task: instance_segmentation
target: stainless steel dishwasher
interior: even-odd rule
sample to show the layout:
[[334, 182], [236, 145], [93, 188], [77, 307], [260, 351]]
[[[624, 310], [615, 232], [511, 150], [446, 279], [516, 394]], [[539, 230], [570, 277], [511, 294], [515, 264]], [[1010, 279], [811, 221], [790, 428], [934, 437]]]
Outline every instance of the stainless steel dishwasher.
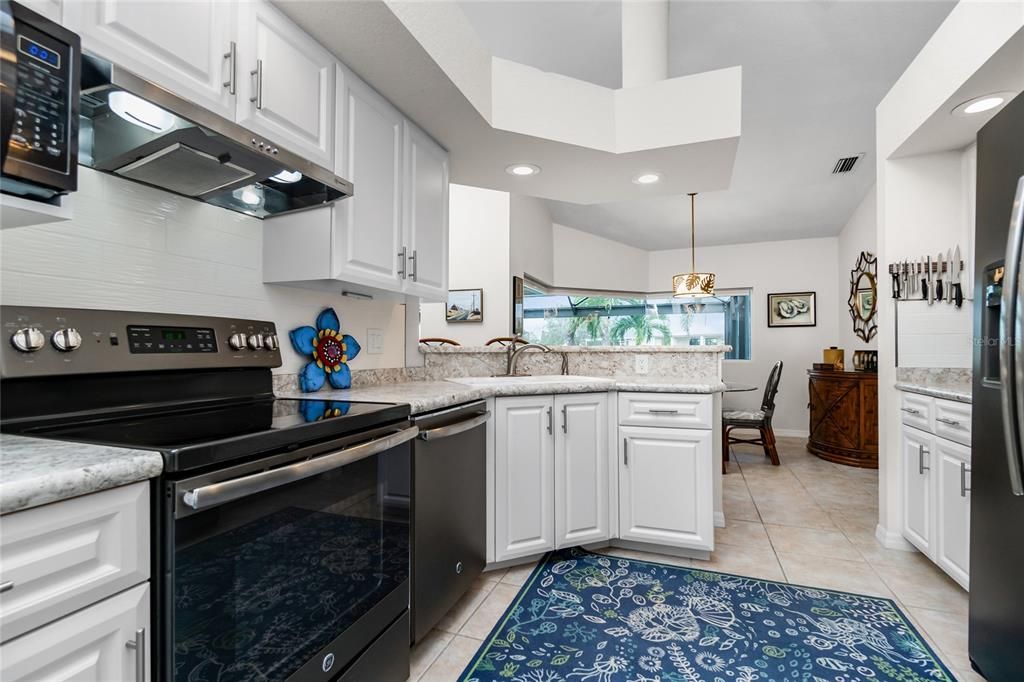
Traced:
[[490, 416], [484, 401], [412, 417], [412, 421], [420, 428], [420, 434], [414, 442], [412, 512], [412, 587], [411, 592], [412, 642], [420, 641], [466, 592], [482, 571], [486, 561], [486, 422]]

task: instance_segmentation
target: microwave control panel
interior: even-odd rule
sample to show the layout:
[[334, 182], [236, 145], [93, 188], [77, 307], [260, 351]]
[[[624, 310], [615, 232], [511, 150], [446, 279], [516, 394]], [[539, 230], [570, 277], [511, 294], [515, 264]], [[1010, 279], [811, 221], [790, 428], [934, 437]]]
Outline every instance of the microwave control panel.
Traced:
[[72, 73], [74, 61], [71, 46], [59, 41], [29, 25], [18, 23], [16, 43], [17, 54], [17, 87], [15, 101], [15, 115], [8, 148], [8, 155], [23, 162], [65, 175], [70, 171], [71, 152], [69, 141], [72, 105], [70, 98], [74, 89], [72, 79], [79, 76]]

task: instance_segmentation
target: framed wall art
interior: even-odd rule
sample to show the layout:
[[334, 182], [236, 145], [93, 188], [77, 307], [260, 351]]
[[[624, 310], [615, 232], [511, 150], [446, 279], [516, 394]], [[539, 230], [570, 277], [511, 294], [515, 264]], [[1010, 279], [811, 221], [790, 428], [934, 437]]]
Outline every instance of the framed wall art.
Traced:
[[816, 292], [790, 292], [788, 293], [774, 293], [768, 294], [768, 327], [811, 327], [816, 326]]
[[462, 322], [479, 323], [483, 322], [483, 292], [481, 288], [474, 289], [449, 290], [445, 313], [446, 321], [450, 323], [458, 323]]

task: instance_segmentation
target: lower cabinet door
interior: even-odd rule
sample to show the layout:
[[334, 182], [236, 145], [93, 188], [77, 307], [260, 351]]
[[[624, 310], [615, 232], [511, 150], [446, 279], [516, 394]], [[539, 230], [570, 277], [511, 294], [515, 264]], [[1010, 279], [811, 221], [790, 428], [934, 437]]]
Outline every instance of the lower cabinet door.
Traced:
[[936, 464], [936, 518], [935, 561], [964, 588], [968, 589], [969, 575], [970, 483], [970, 449], [962, 445], [937, 437], [934, 441], [934, 460]]
[[[143, 681], [150, 678], [150, 656], [153, 642], [149, 625], [149, 586], [146, 582], [3, 644], [0, 648], [0, 676], [5, 682], [51, 680]], [[138, 630], [143, 630], [143, 645], [139, 646]]]
[[933, 437], [912, 427], [904, 425], [901, 431], [901, 450], [903, 481], [903, 536], [926, 555], [932, 556], [932, 526], [933, 506], [931, 476], [933, 456], [931, 452]]
[[640, 427], [620, 427], [619, 432], [619, 536], [623, 539], [701, 550], [713, 550], [712, 430], [705, 430]]
[[500, 561], [540, 553], [554, 548], [554, 427], [553, 400], [551, 395], [499, 398], [495, 400], [495, 560]]
[[607, 393], [594, 394], [572, 394], [555, 396], [555, 544], [557, 548], [567, 547], [605, 540], [609, 537], [608, 474]]

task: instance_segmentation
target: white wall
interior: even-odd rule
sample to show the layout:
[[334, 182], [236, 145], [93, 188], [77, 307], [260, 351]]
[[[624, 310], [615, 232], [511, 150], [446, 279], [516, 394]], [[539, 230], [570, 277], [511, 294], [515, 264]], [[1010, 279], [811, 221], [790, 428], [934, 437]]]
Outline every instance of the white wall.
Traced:
[[563, 287], [587, 288], [622, 291], [645, 291], [647, 287], [649, 265], [647, 251], [555, 223], [553, 228], [554, 280], [552, 284]]
[[513, 194], [510, 198], [510, 274], [521, 276], [525, 273], [545, 283], [554, 282], [553, 227], [551, 216], [544, 201], [536, 198]]
[[[836, 271], [838, 239], [827, 238], [697, 247], [697, 268], [716, 273], [716, 287], [721, 289], [750, 288], [752, 313], [752, 360], [725, 360], [723, 371], [724, 380], [758, 385], [756, 392], [726, 394], [725, 408], [756, 408], [760, 403], [765, 382], [772, 365], [780, 359], [785, 365], [777, 399], [774, 426], [780, 435], [806, 435], [808, 430], [807, 389], [807, 371], [815, 361], [820, 363], [823, 349], [837, 343], [837, 323], [840, 317]], [[767, 328], [767, 293], [815, 291], [817, 304], [817, 326], [802, 328]], [[649, 288], [652, 292], [669, 290], [672, 275], [690, 266], [690, 249], [651, 252]]]
[[509, 234], [510, 218], [510, 195], [506, 192], [454, 184], [450, 185], [449, 289], [483, 288], [483, 321], [479, 323], [449, 323], [445, 321], [443, 302], [421, 304], [420, 337], [448, 337], [464, 345], [482, 345], [491, 338], [508, 335], [510, 331], [511, 305], [510, 242]]
[[[852, 368], [853, 351], [861, 349], [877, 349], [877, 336], [866, 343], [854, 333], [853, 321], [849, 314], [850, 273], [855, 266], [862, 251], [866, 251], [876, 255], [877, 237], [876, 233], [877, 223], [876, 207], [877, 195], [876, 190], [873, 185], [840, 233], [837, 246], [838, 258], [838, 328], [837, 345], [846, 351], [847, 368]], [[887, 296], [891, 294], [891, 280], [884, 265], [879, 263], [877, 270], [877, 297]], [[877, 333], [885, 333], [885, 330], [879, 329]]]
[[[131, 310], [253, 318], [274, 321], [282, 338], [283, 365], [277, 373], [296, 373], [307, 360], [295, 353], [286, 340], [288, 330], [313, 323], [320, 310], [332, 305], [341, 317], [342, 329], [364, 344], [364, 351], [351, 363], [354, 369], [404, 366], [404, 305], [374, 301], [355, 301], [333, 294], [262, 284], [262, 228], [259, 220], [80, 167], [78, 192], [73, 197], [74, 220], [65, 223], [3, 230], [0, 263], [0, 298], [3, 304]], [[367, 327], [384, 330], [384, 353], [372, 355], [366, 351]]]

